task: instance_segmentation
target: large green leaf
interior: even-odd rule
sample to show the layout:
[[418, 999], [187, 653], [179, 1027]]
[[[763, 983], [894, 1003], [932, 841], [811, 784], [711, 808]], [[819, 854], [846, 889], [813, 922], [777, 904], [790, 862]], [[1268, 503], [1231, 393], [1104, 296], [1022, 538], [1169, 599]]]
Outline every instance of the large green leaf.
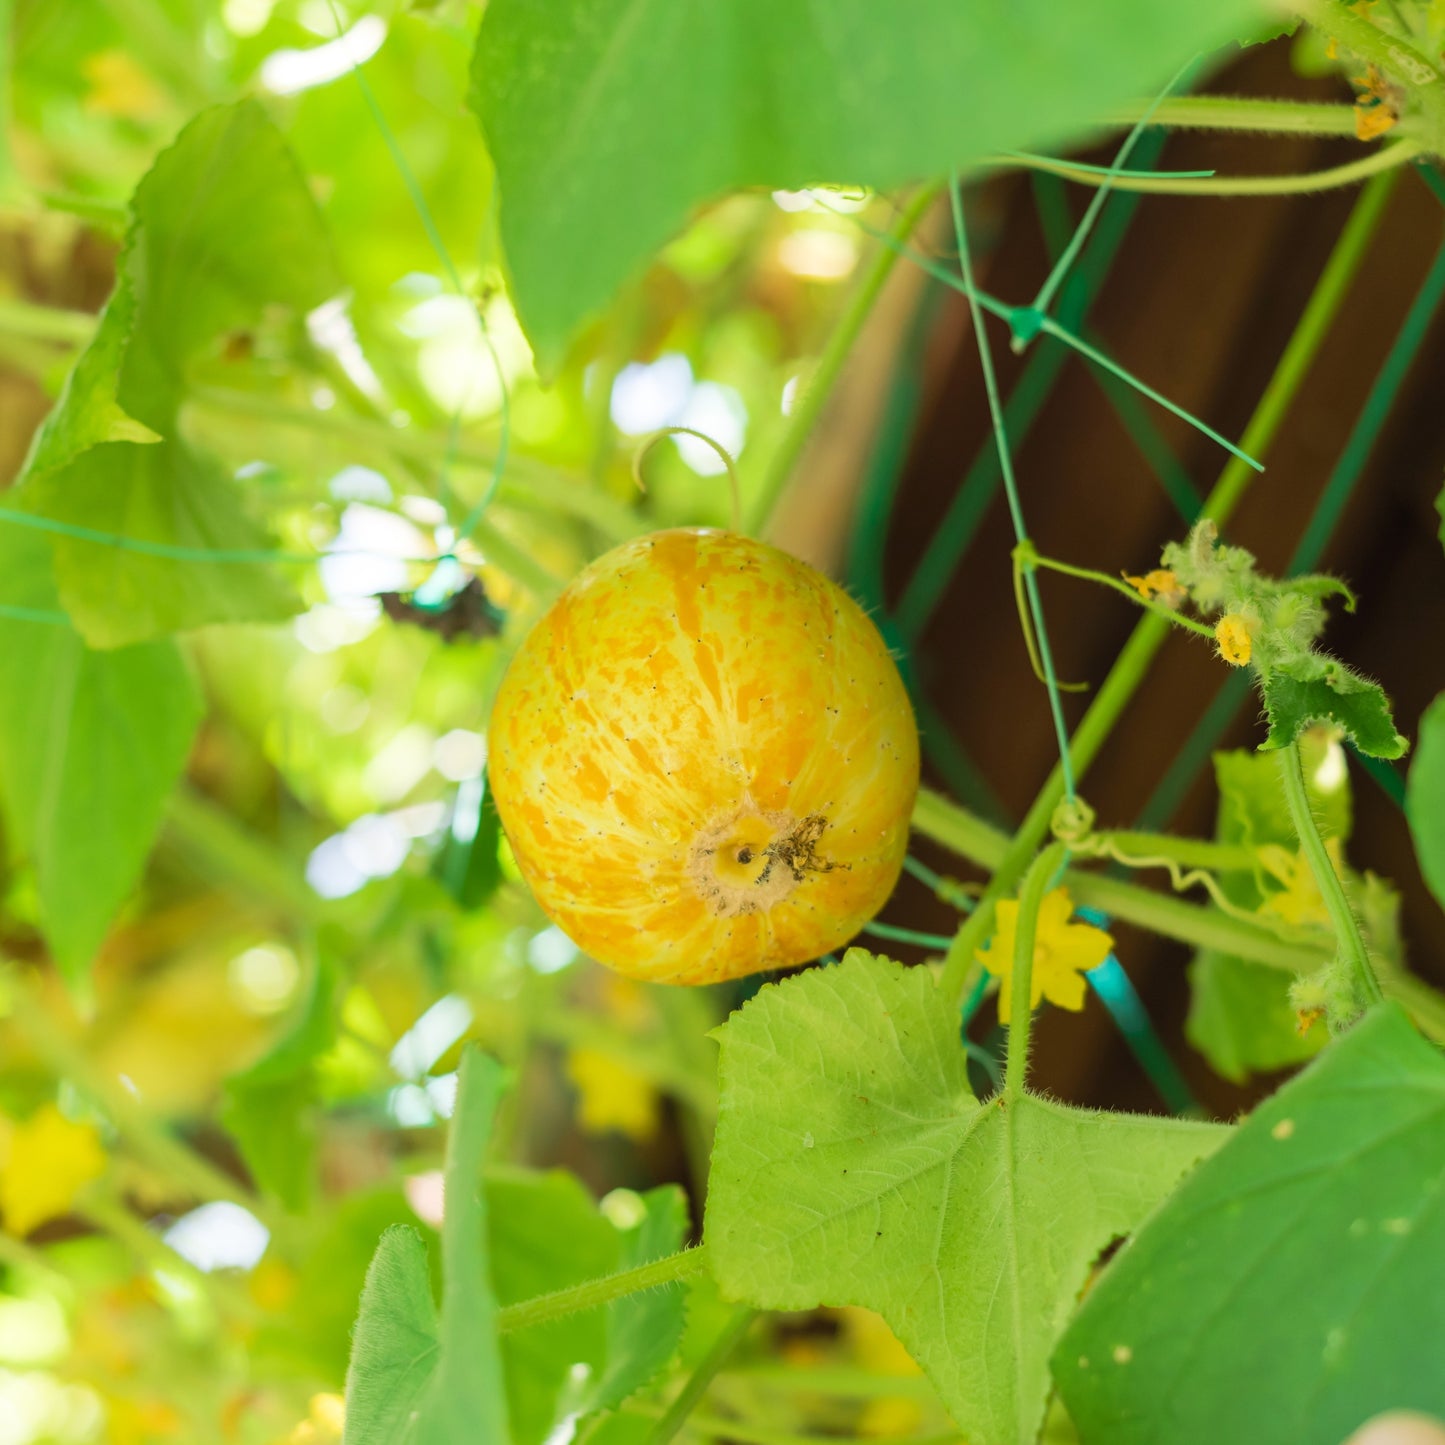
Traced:
[[128, 414], [167, 434], [172, 431], [192, 361], [233, 329], [256, 327], [268, 305], [304, 312], [335, 295], [342, 285], [316, 204], [284, 140], [257, 102], [210, 108], [195, 118], [156, 161], [137, 189], [132, 207], [133, 226], [120, 271], [135, 293], [135, 315], [120, 375], [118, 402]]
[[1417, 751], [1409, 772], [1406, 799], [1406, 810], [1421, 872], [1438, 901], [1445, 907], [1445, 693], [1441, 693], [1422, 717]]
[[701, 204], [740, 186], [794, 187], [842, 181], [887, 188], [970, 165], [991, 151], [1075, 140], [1107, 106], [1155, 91], [1194, 54], [1255, 26], [1265, 7], [1256, 0], [1220, 0], [1205, 7], [1130, 0], [1064, 6], [1045, 0], [905, 0], [890, 5], [871, 0], [737, 0], [730, 4], [680, 4], [673, 0], [492, 0], [486, 11], [474, 60], [472, 102], [482, 122], [497, 171], [501, 226], [519, 310], [544, 371], [555, 370], [571, 335]]
[[[98, 329], [34, 445], [18, 495], [21, 505], [65, 523], [162, 546], [228, 552], [264, 550], [264, 535], [247, 518], [234, 484], [215, 463], [194, 452], [177, 433], [190, 368], [234, 331], [255, 327], [272, 307], [303, 314], [342, 289], [317, 206], [279, 133], [255, 101], [202, 112], [157, 160], [136, 191], [127, 243], [118, 266], [117, 286]], [[272, 564], [166, 557], [71, 535], [54, 539], [61, 599], [88, 642], [111, 647], [213, 622], [277, 619], [300, 605], [287, 579]]]
[[721, 1029], [721, 1100], [705, 1225], [711, 1263], [725, 1294], [768, 1308], [862, 1305], [878, 1311], [929, 1376], [965, 1436], [990, 1445], [1031, 1445], [1042, 1423], [1048, 1387], [1048, 1360], [1097, 1256], [1111, 1241], [1129, 1233], [1193, 1162], [1216, 1146], [1226, 1131], [1217, 1126], [1072, 1109], [1030, 1095], [980, 1104], [969, 1090], [955, 1012], [928, 974], [852, 949], [841, 966], [808, 973], [764, 989]]
[[389, 1231], [383, 1236], [363, 1291], [346, 1383], [345, 1445], [475, 1445], [479, 1440], [504, 1445], [509, 1439], [507, 1406], [496, 1326], [496, 1299], [492, 1289], [486, 1213], [480, 1170], [502, 1085], [502, 1067], [473, 1047], [463, 1051], [455, 1113], [448, 1141], [442, 1251], [443, 1298], [439, 1314], [432, 1308], [425, 1247], [412, 1231]]
[[1380, 1409], [1405, 1406], [1445, 1415], [1445, 1373], [1439, 1366], [1445, 1325], [1445, 1060], [1418, 1036], [1394, 1004], [1376, 1010], [1254, 1113], [1233, 1139], [1191, 1177], [1111, 1264], [1057, 1350], [1054, 1372], [1083, 1441], [1121, 1445], [1216, 1445], [1223, 1440], [1275, 1445], [1341, 1441]]
[[[161, 821], [165, 800], [183, 770], [203, 707], [192, 676], [172, 642], [156, 642], [108, 652], [91, 651], [59, 613], [48, 542], [40, 535], [6, 523], [0, 513], [0, 603], [11, 615], [0, 612], [0, 798], [9, 830], [35, 867], [44, 931], [61, 969], [73, 980], [81, 979], [118, 908], [136, 885]], [[14, 609], [59, 619], [33, 620]]]

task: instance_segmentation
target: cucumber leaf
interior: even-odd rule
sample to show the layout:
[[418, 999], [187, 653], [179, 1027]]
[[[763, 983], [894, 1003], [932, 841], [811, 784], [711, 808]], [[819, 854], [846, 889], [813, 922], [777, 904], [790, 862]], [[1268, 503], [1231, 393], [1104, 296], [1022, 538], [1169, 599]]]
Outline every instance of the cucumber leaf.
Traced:
[[742, 187], [798, 187], [831, 182], [890, 188], [968, 167], [990, 152], [1076, 141], [1107, 107], [1156, 93], [1193, 55], [1256, 28], [1268, 11], [1255, 0], [1217, 0], [1208, 6], [1168, 5], [1152, 0], [1098, 0], [1087, 7], [1021, 0], [1006, 5], [920, 0], [897, 6], [850, 0], [814, 6], [791, 0], [739, 0], [727, 5], [680, 5], [671, 0], [490, 0], [478, 37], [471, 95], [496, 167], [501, 227], [519, 311], [544, 373], [556, 372], [570, 337], [701, 205]]
[[1397, 1006], [1386, 1003], [1368, 1016], [1257, 1110], [1229, 1142], [1193, 1174], [1110, 1264], [1057, 1349], [1053, 1372], [1084, 1445], [1214, 1445], [1227, 1439], [1275, 1445], [1342, 1440], [1381, 1409], [1404, 1407], [1445, 1415], [1445, 1379], [1438, 1348], [1445, 1322], [1445, 1059], [1418, 1035]]
[[1097, 1257], [1111, 1241], [1129, 1233], [1193, 1163], [1222, 1142], [1223, 1126], [1073, 1109], [1030, 1095], [981, 1103], [970, 1092], [955, 1010], [937, 992], [931, 974], [853, 949], [840, 966], [806, 973], [763, 989], [716, 1033], [721, 1043], [720, 1110], [705, 1224], [712, 1268], [725, 1295], [765, 1308], [792, 1310], [859, 1304], [880, 1313], [932, 1382], [965, 1436], [998, 1445], [1033, 1445], [1042, 1424], [1049, 1387], [1048, 1360]]

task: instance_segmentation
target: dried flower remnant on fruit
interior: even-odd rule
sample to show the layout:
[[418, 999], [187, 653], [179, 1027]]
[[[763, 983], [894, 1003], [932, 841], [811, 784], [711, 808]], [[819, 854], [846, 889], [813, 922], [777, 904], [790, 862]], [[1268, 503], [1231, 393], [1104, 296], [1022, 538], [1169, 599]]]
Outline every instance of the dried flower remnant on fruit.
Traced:
[[1238, 614], [1227, 614], [1216, 625], [1215, 634], [1220, 656], [1232, 666], [1244, 666], [1249, 663], [1253, 650], [1251, 633], [1247, 621]]
[[[1070, 1011], [1081, 1011], [1087, 989], [1083, 975], [1104, 962], [1113, 948], [1113, 936], [1092, 925], [1072, 922], [1073, 904], [1068, 888], [1057, 887], [1045, 896], [1040, 905], [1036, 928], [1030, 992], [1030, 1008], [1036, 1007], [1045, 998]], [[1019, 906], [1018, 900], [1003, 900], [997, 905], [994, 936], [976, 956], [985, 969], [1000, 980], [998, 1021], [1011, 1023], [1014, 966]]]
[[1137, 591], [1147, 601], [1157, 601], [1168, 608], [1178, 608], [1187, 599], [1187, 592], [1172, 569], [1157, 568], [1141, 576], [1123, 574], [1123, 580]]

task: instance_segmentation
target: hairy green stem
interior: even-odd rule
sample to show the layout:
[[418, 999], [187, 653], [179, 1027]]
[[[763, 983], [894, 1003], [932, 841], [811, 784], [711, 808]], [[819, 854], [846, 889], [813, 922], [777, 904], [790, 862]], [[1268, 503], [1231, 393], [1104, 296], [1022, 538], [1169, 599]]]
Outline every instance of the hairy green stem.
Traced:
[[1302, 852], [1310, 866], [1335, 932], [1339, 956], [1349, 971], [1358, 1008], [1350, 1017], [1329, 1020], [1333, 1028], [1348, 1025], [1362, 1011], [1383, 1001], [1381, 985], [1369, 960], [1368, 953], [1358, 922], [1346, 896], [1343, 884], [1327, 851], [1309, 801], [1298, 743], [1292, 742], [1279, 752], [1280, 773], [1292, 821], [1298, 835]]
[[1111, 190], [1182, 196], [1236, 197], [1302, 194], [1344, 187], [1407, 164], [1425, 152], [1427, 146], [1413, 139], [1402, 139], [1363, 158], [1320, 171], [1278, 176], [1246, 176], [1179, 179], [1123, 173], [1110, 177], [1046, 158], [1002, 160], [999, 164], [1010, 164], [1055, 174], [1081, 185], [1101, 187], [1107, 184]]
[[643, 1445], [667, 1445], [688, 1421], [689, 1416], [701, 1401], [713, 1379], [745, 1336], [757, 1313], [753, 1307], [745, 1305], [737, 1307], [719, 1332], [708, 1352], [694, 1369], [679, 1393], [669, 1405], [647, 1437]]
[[[1264, 454], [1275, 436], [1363, 260], [1398, 172], [1390, 172], [1371, 181], [1357, 200], [1295, 330], [1243, 436], [1243, 450], [1255, 457]], [[1013, 890], [1048, 831], [1054, 809], [1063, 794], [1063, 769], [1056, 764], [994, 871], [974, 913], [964, 922], [946, 959], [941, 984], [950, 997], [962, 998], [975, 953], [991, 931], [995, 904]], [[1162, 618], [1150, 614], [1136, 626], [1073, 735], [1070, 746], [1075, 774], [1084, 774], [1140, 686], [1171, 628]], [[1222, 524], [1233, 511], [1255, 473], [1249, 465], [1236, 457], [1226, 465], [1202, 512]]]
[[1063, 843], [1054, 842], [1041, 851], [1028, 867], [1019, 896], [1011, 984], [1011, 1004], [1003, 1092], [1005, 1102], [1020, 1098], [1026, 1084], [1033, 1004], [1032, 997], [1032, 978], [1039, 908], [1067, 855]]
[[504, 1307], [498, 1313], [498, 1329], [505, 1333], [542, 1324], [602, 1305], [635, 1293], [684, 1280], [702, 1271], [707, 1265], [706, 1245], [700, 1245], [647, 1264]]
[[[1226, 96], [1182, 96], [1165, 99], [1156, 106], [1151, 124], [1174, 129], [1213, 130], [1265, 134], [1301, 134], [1355, 138], [1357, 126], [1352, 105], [1333, 103], [1314, 103]], [[1144, 100], [1106, 113], [1101, 119], [1109, 125], [1130, 126], [1137, 123], [1154, 102]]]
[[810, 378], [801, 386], [787, 429], [772, 454], [746, 516], [744, 531], [753, 536], [762, 532], [840, 377], [853, 347], [902, 249], [937, 195], [937, 185], [925, 185], [915, 192], [887, 235], [891, 244], [882, 244], [853, 292], [832, 332]]
[[1162, 833], [1128, 830], [1097, 830], [1090, 836], [1113, 851], [1109, 855], [1131, 866], [1145, 866], [1141, 860], [1166, 859], [1183, 867], [1225, 871], [1251, 872], [1259, 867], [1258, 851], [1244, 844], [1232, 844]]

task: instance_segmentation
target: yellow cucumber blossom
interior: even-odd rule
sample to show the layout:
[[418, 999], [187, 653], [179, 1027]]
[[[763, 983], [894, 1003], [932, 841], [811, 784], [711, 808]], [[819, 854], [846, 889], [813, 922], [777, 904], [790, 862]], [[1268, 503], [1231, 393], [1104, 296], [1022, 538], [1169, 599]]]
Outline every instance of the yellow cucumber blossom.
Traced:
[[[1083, 1006], [1086, 990], [1083, 974], [1103, 963], [1113, 948], [1113, 936], [1092, 925], [1069, 922], [1073, 912], [1072, 898], [1066, 887], [1058, 887], [1046, 895], [1039, 906], [1030, 990], [1030, 1008], [1036, 1007], [1044, 997], [1063, 1008], [1078, 1012]], [[1017, 900], [1005, 900], [996, 905], [996, 930], [987, 947], [975, 955], [989, 973], [1000, 979], [998, 1016], [1001, 1023], [1011, 1023], [1013, 975], [1019, 905]]]
[[1221, 618], [1214, 630], [1220, 656], [1232, 666], [1244, 666], [1249, 663], [1252, 653], [1252, 639], [1248, 623], [1241, 614], [1231, 613]]
[[1167, 568], [1158, 568], [1139, 576], [1123, 573], [1123, 580], [1132, 587], [1147, 601], [1157, 600], [1166, 607], [1177, 608], [1187, 599], [1187, 590], [1180, 582], [1175, 572]]

